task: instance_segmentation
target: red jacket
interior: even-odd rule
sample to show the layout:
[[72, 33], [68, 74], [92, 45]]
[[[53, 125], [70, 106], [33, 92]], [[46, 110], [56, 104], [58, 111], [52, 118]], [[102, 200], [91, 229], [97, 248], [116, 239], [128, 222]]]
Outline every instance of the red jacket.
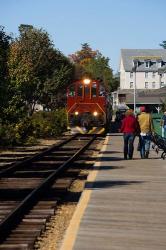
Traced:
[[130, 115], [126, 116], [122, 121], [122, 123], [121, 127], [120, 132], [127, 133], [137, 133], [138, 131], [139, 126], [138, 123], [137, 119], [132, 115]]

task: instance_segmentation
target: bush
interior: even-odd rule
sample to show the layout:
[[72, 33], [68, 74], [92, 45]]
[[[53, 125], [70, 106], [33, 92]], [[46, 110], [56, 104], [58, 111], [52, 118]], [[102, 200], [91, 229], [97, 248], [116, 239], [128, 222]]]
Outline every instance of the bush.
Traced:
[[0, 128], [0, 145], [3, 146], [13, 145], [15, 142], [15, 135], [14, 126], [12, 125], [2, 125], [1, 123]]
[[0, 123], [0, 145], [4, 146], [13, 145], [29, 144], [33, 144], [36, 142], [36, 138], [46, 138], [59, 135], [66, 131], [67, 127], [67, 118], [65, 109], [58, 109], [58, 110], [50, 112], [46, 112], [42, 111], [34, 113], [32, 117], [28, 117], [15, 124], [9, 124], [1, 125]]
[[14, 129], [15, 133], [15, 140], [16, 144], [20, 144], [27, 143], [30, 139], [30, 137], [32, 142], [32, 137], [35, 138], [35, 134], [34, 131], [35, 129], [33, 125], [32, 120], [32, 119], [28, 117], [24, 119], [15, 125]]
[[40, 111], [33, 114], [32, 119], [32, 123], [35, 130], [34, 132], [35, 136], [39, 138], [55, 136], [59, 135], [66, 130], [67, 126], [67, 118], [65, 109], [58, 109], [58, 110], [50, 112]]
[[21, 121], [15, 124], [1, 124], [0, 129], [0, 143], [2, 146], [13, 145], [20, 145], [29, 142], [29, 141], [34, 142], [35, 137], [34, 134], [34, 128], [32, 122], [30, 118], [26, 118]]

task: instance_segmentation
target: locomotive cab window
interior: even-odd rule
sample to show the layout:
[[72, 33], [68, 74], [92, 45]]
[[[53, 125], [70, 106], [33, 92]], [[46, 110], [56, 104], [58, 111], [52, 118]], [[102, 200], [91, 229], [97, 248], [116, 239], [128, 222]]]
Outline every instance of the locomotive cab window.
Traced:
[[77, 95], [80, 97], [84, 96], [83, 95], [83, 86], [80, 82], [80, 84], [78, 84]]
[[91, 92], [92, 97], [96, 97], [97, 95], [97, 84], [96, 83], [92, 83], [92, 87]]
[[75, 96], [75, 85], [72, 85], [69, 87], [68, 96], [73, 97]]
[[90, 96], [90, 86], [89, 85], [85, 85], [85, 96], [88, 97]]

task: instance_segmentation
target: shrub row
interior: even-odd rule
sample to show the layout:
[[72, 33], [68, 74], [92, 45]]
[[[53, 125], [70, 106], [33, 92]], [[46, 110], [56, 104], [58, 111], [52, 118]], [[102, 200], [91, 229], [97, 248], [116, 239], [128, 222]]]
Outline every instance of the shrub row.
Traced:
[[61, 134], [65, 131], [66, 131], [67, 125], [67, 120], [66, 113], [65, 109], [57, 109], [59, 110], [49, 112], [41, 111], [34, 113], [32, 117], [28, 117], [16, 124], [0, 124], [0, 145], [3, 146], [13, 145], [17, 145], [26, 144], [24, 143], [32, 144], [36, 142], [38, 138], [45, 138], [54, 137]]

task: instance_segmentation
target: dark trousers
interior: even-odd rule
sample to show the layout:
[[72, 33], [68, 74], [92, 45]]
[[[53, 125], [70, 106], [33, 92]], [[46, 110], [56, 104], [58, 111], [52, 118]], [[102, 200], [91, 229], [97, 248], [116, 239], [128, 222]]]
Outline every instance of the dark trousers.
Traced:
[[132, 160], [133, 155], [134, 147], [133, 143], [134, 144], [135, 135], [132, 133], [124, 133], [123, 137], [124, 139], [124, 157], [126, 160], [128, 155], [130, 160], [131, 158]]

